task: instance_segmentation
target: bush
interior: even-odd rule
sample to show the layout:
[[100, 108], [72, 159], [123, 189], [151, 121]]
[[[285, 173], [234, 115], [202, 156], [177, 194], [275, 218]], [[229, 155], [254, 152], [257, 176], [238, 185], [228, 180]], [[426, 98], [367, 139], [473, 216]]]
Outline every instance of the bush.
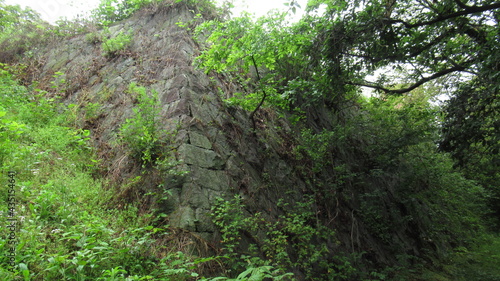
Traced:
[[91, 12], [92, 14], [92, 18], [101, 25], [106, 26], [112, 23], [125, 19], [129, 17], [136, 11], [147, 5], [160, 1], [158, 0], [101, 0], [99, 6]]
[[137, 95], [138, 103], [137, 107], [133, 108], [133, 114], [131, 118], [126, 119], [125, 123], [121, 126], [120, 131], [121, 142], [129, 148], [134, 158], [140, 160], [143, 165], [148, 164], [157, 164], [161, 153], [161, 149], [168, 141], [168, 135], [166, 131], [161, 129], [160, 124], [160, 104], [158, 99], [157, 92], [153, 91], [150, 95], [146, 88], [137, 86], [134, 82], [129, 85], [129, 93]]
[[124, 50], [128, 48], [131, 44], [132, 40], [132, 35], [128, 34], [124, 34], [123, 31], [114, 37], [104, 40], [102, 44], [102, 48], [104, 52], [104, 55], [108, 57], [113, 57], [119, 54], [119, 52]]

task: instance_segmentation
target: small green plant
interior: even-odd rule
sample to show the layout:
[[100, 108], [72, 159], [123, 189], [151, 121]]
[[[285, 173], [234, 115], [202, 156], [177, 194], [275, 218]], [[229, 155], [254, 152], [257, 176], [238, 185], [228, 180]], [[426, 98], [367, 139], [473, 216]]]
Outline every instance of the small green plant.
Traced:
[[102, 106], [101, 104], [97, 102], [96, 103], [88, 102], [85, 108], [85, 120], [90, 121], [92, 121], [98, 118], [102, 111]]
[[194, 18], [187, 22], [176, 22], [176, 25], [189, 31], [190, 31], [198, 24], [203, 20], [203, 17], [201, 13], [199, 13], [195, 15]]
[[245, 224], [245, 218], [243, 214], [242, 204], [242, 200], [240, 196], [236, 195], [233, 200], [227, 201], [221, 198], [217, 198], [216, 204], [212, 208], [212, 215], [214, 224], [220, 229], [222, 236], [222, 242], [225, 246], [226, 252], [231, 255], [235, 252], [235, 249], [239, 244], [240, 237], [239, 232]]
[[166, 162], [163, 158], [164, 151], [168, 146], [172, 134], [161, 128], [160, 113], [161, 109], [157, 93], [152, 90], [150, 94], [145, 87], [138, 86], [134, 83], [130, 83], [128, 93], [136, 95], [138, 102], [137, 107], [133, 108], [133, 113], [131, 117], [127, 119], [120, 129], [120, 136], [121, 140], [130, 150], [134, 158], [140, 160], [143, 165], [158, 164], [164, 166]]
[[85, 35], [85, 39], [88, 43], [92, 44], [96, 44], [102, 42], [103, 39], [102, 38], [101, 34], [97, 32], [90, 32]]
[[132, 41], [132, 35], [130, 34], [126, 34], [122, 31], [119, 33], [114, 37], [107, 39], [104, 40], [102, 44], [102, 48], [105, 56], [109, 57], [113, 57], [117, 55], [122, 51], [126, 49], [131, 45]]
[[129, 17], [136, 11], [140, 9], [145, 6], [159, 2], [161, 0], [129, 0], [125, 1], [115, 0], [101, 0], [99, 6], [91, 12], [93, 20], [99, 24], [103, 26], [107, 26], [112, 23], [125, 19]]

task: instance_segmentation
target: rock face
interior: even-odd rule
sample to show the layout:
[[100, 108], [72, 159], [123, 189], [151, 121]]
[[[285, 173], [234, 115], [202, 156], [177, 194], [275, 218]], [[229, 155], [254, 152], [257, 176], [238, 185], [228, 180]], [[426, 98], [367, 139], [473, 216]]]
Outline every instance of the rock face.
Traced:
[[[33, 60], [39, 64], [34, 80], [45, 82], [47, 91], [55, 91], [48, 85], [54, 85], [54, 74], [67, 82], [60, 84], [55, 94], [63, 95], [63, 102], [77, 104], [84, 108], [90, 103], [100, 103], [102, 110], [98, 116], [79, 125], [90, 130], [99, 153], [104, 162], [107, 177], [119, 185], [139, 174], [143, 175], [143, 180], [134, 193], [144, 194], [160, 183], [169, 195], [158, 207], [169, 215], [169, 225], [197, 233], [208, 240], [212, 240], [215, 230], [209, 215], [211, 207], [218, 196], [228, 198], [240, 193], [252, 208], [264, 210], [271, 215], [276, 212], [276, 202], [286, 189], [301, 190], [305, 184], [293, 173], [293, 169], [282, 157], [287, 153], [282, 140], [286, 133], [287, 123], [267, 113], [269, 123], [260, 127], [260, 132], [265, 132], [266, 139], [252, 132], [247, 112], [225, 106], [219, 94], [219, 88], [229, 95], [234, 89], [229, 83], [207, 75], [191, 66], [199, 48], [187, 30], [178, 26], [177, 22], [190, 22], [195, 14], [182, 4], [167, 5], [140, 12], [132, 18], [112, 26], [107, 34], [99, 30], [94, 33], [112, 39], [121, 33], [131, 35], [133, 40], [129, 47], [111, 56], [104, 53], [100, 44], [88, 39], [89, 35], [73, 37], [62, 44], [58, 42], [46, 49], [42, 49]], [[123, 147], [115, 143], [119, 128], [131, 115], [136, 98], [126, 90], [132, 81], [157, 92], [161, 105], [161, 128], [175, 133], [174, 153], [186, 174], [182, 176], [171, 176], [166, 173], [152, 176], [147, 173], [140, 173], [138, 166]], [[278, 133], [268, 129], [272, 124], [284, 128]]]

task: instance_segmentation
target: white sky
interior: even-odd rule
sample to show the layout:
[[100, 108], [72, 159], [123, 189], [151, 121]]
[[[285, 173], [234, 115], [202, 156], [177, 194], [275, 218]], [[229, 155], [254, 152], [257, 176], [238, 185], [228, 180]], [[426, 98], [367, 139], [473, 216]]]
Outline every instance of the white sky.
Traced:
[[[87, 12], [97, 7], [101, 0], [20, 0], [5, 0], [5, 4], [14, 5], [28, 6], [40, 13], [43, 19], [49, 22], [53, 23], [60, 18], [73, 19], [79, 15], [83, 15]], [[236, 15], [243, 10], [251, 13], [255, 13], [256, 16], [262, 16], [272, 9], [286, 9], [287, 7], [283, 5], [286, 2], [290, 2], [290, 0], [233, 0], [236, 7], [233, 13]], [[307, 0], [298, 0], [298, 3], [301, 5], [302, 9], [297, 11], [297, 14], [301, 14], [306, 5]]]

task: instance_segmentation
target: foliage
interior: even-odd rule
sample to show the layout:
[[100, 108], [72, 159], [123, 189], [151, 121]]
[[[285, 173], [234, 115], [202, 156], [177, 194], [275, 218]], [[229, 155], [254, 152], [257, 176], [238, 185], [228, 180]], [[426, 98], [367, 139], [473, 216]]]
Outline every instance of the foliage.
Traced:
[[[1, 171], [11, 170], [16, 171], [16, 217], [19, 229], [16, 247], [16, 261], [17, 269], [12, 272], [8, 271], [5, 242], [6, 230], [2, 227], [1, 250], [1, 274], [4, 280], [14, 280], [14, 275], [22, 276], [26, 279], [70, 279], [99, 277], [102, 269], [114, 261], [124, 265], [131, 264], [135, 259], [126, 258], [130, 243], [125, 244], [121, 242], [125, 233], [116, 236], [110, 226], [116, 217], [107, 217], [110, 212], [104, 212], [104, 203], [110, 198], [111, 194], [102, 190], [100, 182], [94, 180], [90, 174], [94, 168], [93, 156], [88, 144], [89, 132], [64, 126], [65, 114], [56, 103], [36, 103], [47, 98], [41, 94], [34, 100], [29, 100], [30, 93], [24, 88], [17, 85], [10, 74], [3, 71], [0, 85], [6, 94], [1, 96], [1, 103], [4, 107], [9, 122], [2, 122], [2, 127], [13, 133], [3, 134], [0, 147], [10, 146], [1, 163]], [[50, 118], [38, 121], [38, 114], [62, 114], [62, 118]], [[6, 207], [6, 185], [2, 185], [2, 199], [0, 204], [3, 213]], [[1, 216], [2, 224], [7, 225], [6, 216]], [[119, 229], [117, 224], [112, 228]]]
[[[326, 5], [323, 16], [324, 29], [318, 35], [328, 37], [326, 44], [331, 43], [325, 50], [328, 67], [335, 68], [339, 74], [349, 75], [342, 82], [362, 85], [393, 93], [406, 93], [424, 83], [454, 72], [471, 71], [483, 63], [482, 57], [496, 38], [497, 31], [493, 23], [497, 21], [491, 12], [500, 7], [497, 3], [490, 1], [475, 1], [468, 3], [457, 1], [424, 2], [420, 1], [394, 1], [386, 2], [371, 2], [361, 6], [361, 1], [312, 1], [308, 7], [308, 11], [313, 12], [322, 4]], [[384, 66], [406, 69], [405, 80], [410, 86], [396, 89], [381, 79], [378, 83], [370, 83], [363, 80], [365, 75]], [[421, 78], [421, 73], [430, 73], [428, 77]], [[340, 62], [340, 66], [329, 65], [335, 61]]]
[[[245, 93], [235, 93], [227, 102], [252, 112], [250, 118], [262, 104], [291, 115], [307, 128], [301, 131], [295, 151], [298, 159], [306, 164], [301, 168], [305, 177], [312, 183], [317, 205], [322, 206], [324, 212], [333, 213], [340, 203], [353, 207], [352, 220], [356, 218], [381, 243], [398, 253], [406, 252], [392, 271], [398, 271], [412, 263], [421, 263], [421, 259], [442, 260], [455, 247], [473, 247], [477, 236], [484, 232], [480, 216], [487, 212], [482, 200], [488, 195], [483, 188], [466, 179], [454, 168], [449, 157], [437, 151], [440, 136], [439, 109], [428, 103], [430, 93], [426, 84], [436, 79], [452, 90], [461, 72], [482, 69], [490, 82], [496, 75], [494, 71], [496, 30], [491, 22], [496, 22], [493, 13], [498, 4], [490, 1], [478, 1], [475, 5], [454, 1], [435, 2], [413, 1], [364, 2], [360, 1], [309, 1], [307, 16], [290, 26], [282, 15], [274, 14], [255, 20], [247, 15], [225, 21], [209, 21], [197, 27], [196, 36], [205, 46], [195, 63], [207, 72], [215, 71], [239, 83]], [[454, 107], [457, 113], [461, 114], [454, 136], [458, 136], [469, 127], [461, 127], [469, 119], [478, 130], [468, 131], [475, 136], [474, 150], [495, 152], [495, 102], [496, 84], [491, 82], [492, 92], [485, 92], [486, 87], [473, 87], [480, 95], [472, 91], [462, 99], [464, 107], [476, 109], [464, 115], [464, 110]], [[243, 225], [246, 232], [254, 222], [237, 208], [238, 202], [232, 202], [213, 210], [229, 254], [238, 248]], [[259, 245], [262, 252], [269, 251], [265, 259], [285, 268], [291, 266], [285, 253], [278, 260], [271, 252], [287, 252], [277, 226], [265, 223], [270, 240]], [[421, 252], [408, 254], [403, 243], [394, 243], [394, 235], [403, 229], [418, 243]], [[359, 86], [370, 87], [386, 94], [366, 101], [358, 98]], [[380, 75], [377, 82], [368, 82], [367, 77], [379, 69], [396, 69], [388, 75]], [[493, 169], [496, 152], [489, 157], [483, 152], [477, 159], [485, 159], [484, 165]], [[371, 274], [385, 280], [390, 272], [376, 271]], [[404, 94], [396, 99], [387, 94]], [[462, 76], [462, 81], [471, 82], [470, 77]], [[461, 141], [468, 146], [467, 140]]]
[[125, 19], [129, 17], [136, 11], [140, 9], [145, 6], [149, 5], [153, 3], [159, 2], [159, 0], [101, 0], [101, 1], [97, 8], [91, 12], [93, 20], [98, 23], [104, 26], [108, 26], [110, 24]]
[[[234, 280], [238, 280], [244, 273], [248, 274], [253, 271], [274, 268], [273, 280], [287, 279], [294, 280], [291, 273], [283, 273], [292, 270], [304, 273], [307, 280], [328, 280], [334, 277], [340, 280], [349, 280], [363, 277], [364, 273], [357, 270], [352, 264], [349, 256], [337, 255], [327, 245], [335, 242], [335, 233], [314, 219], [313, 206], [315, 200], [311, 197], [306, 197], [303, 202], [287, 203], [281, 199], [278, 205], [285, 213], [275, 220], [268, 218], [260, 212], [251, 215], [243, 213], [244, 205], [241, 198], [237, 195], [230, 201], [219, 199], [217, 204], [212, 209], [214, 221], [221, 233], [225, 252], [229, 259], [227, 264], [232, 272], [238, 272], [247, 266], [247, 269]], [[252, 241], [248, 246], [248, 241], [241, 244], [243, 236]], [[260, 256], [260, 252], [264, 255], [264, 259]]]
[[[168, 232], [153, 221], [152, 214], [140, 215], [133, 203], [118, 210], [106, 204], [114, 194], [102, 187], [90, 141], [90, 131], [79, 128], [81, 115], [89, 121], [98, 118], [101, 108], [100, 102], [63, 105], [55, 95], [39, 89], [29, 91], [14, 80], [4, 64], [0, 73], [0, 150], [1, 170], [18, 169], [20, 231], [16, 273], [7, 272], [5, 228], [0, 236], [0, 279], [18, 278], [41, 280], [191, 280], [289, 280], [295, 276], [313, 280], [464, 279], [497, 280], [498, 237], [485, 238], [482, 217], [488, 211], [482, 200], [487, 198], [498, 211], [498, 125], [498, 13], [498, 3], [491, 1], [355, 1], [314, 0], [309, 2], [307, 15], [297, 23], [289, 25], [284, 14], [275, 13], [255, 20], [248, 15], [223, 21], [223, 16], [206, 16], [200, 11], [213, 12], [211, 1], [173, 1], [180, 5], [186, 4], [196, 16], [193, 22], [178, 24], [192, 29], [201, 19], [216, 18], [200, 25], [194, 33], [204, 48], [196, 63], [207, 72], [217, 72], [239, 84], [243, 93], [235, 93], [227, 102], [249, 111], [252, 119], [260, 107], [269, 106], [285, 116], [292, 116], [298, 132], [294, 145], [297, 171], [308, 185], [301, 202], [280, 201], [274, 216], [258, 211], [251, 213], [241, 197], [220, 201], [212, 208], [214, 223], [221, 233], [224, 255], [205, 259], [155, 246]], [[178, 163], [171, 158], [171, 134], [159, 125], [161, 107], [154, 91], [132, 84], [127, 93], [137, 98], [137, 105], [120, 129], [119, 141], [144, 168], [154, 168], [169, 173]], [[30, 55], [29, 50], [39, 40], [81, 32], [79, 24], [61, 23], [58, 28], [47, 27], [30, 11], [1, 4], [1, 43], [9, 52], [1, 55], [4, 62], [22, 54]], [[129, 17], [134, 11], [157, 1], [131, 1], [105, 0], [95, 12], [93, 17], [103, 25]], [[438, 78], [454, 92], [442, 123], [438, 113], [418, 87]], [[106, 56], [116, 56], [130, 44], [132, 37], [123, 33], [101, 41]], [[227, 276], [205, 279], [197, 268], [206, 261], [215, 261], [227, 268]], [[376, 98], [361, 99], [357, 94], [360, 85], [390, 94], [407, 94], [400, 97], [381, 95]], [[65, 73], [55, 73], [51, 84], [54, 91], [66, 91]], [[380, 76], [377, 82], [367, 82], [368, 75], [385, 67], [399, 70]], [[451, 153], [461, 170], [456, 170], [448, 155], [437, 151], [441, 127], [445, 134], [438, 148]], [[350, 245], [338, 245], [338, 234], [350, 236]], [[154, 193], [157, 201], [165, 200], [170, 194], [164, 190]], [[388, 259], [368, 258], [375, 251]], [[89, 35], [88, 41], [96, 43], [100, 37]], [[290, 12], [297, 6], [295, 1], [289, 1]], [[5, 210], [7, 198], [2, 198], [0, 205]], [[476, 181], [465, 180], [461, 172]], [[471, 75], [459, 77], [465, 70]]]
[[101, 43], [103, 39], [100, 33], [96, 32], [90, 32], [85, 35], [85, 39], [88, 43], [93, 44]]
[[29, 51], [32, 46], [39, 42], [44, 29], [40, 15], [29, 8], [23, 9], [18, 5], [14, 6], [4, 4], [2, 0], [0, 3], [0, 44], [1, 48], [0, 57], [0, 62], [4, 63], [13, 61], [25, 52]]
[[[483, 81], [491, 79], [486, 76], [476, 78], [468, 84], [461, 86], [456, 93], [447, 103], [444, 109], [445, 115], [443, 126], [443, 137], [439, 147], [444, 151], [450, 152], [456, 163], [468, 178], [473, 179], [484, 186], [490, 194], [489, 204], [492, 210], [491, 218], [500, 218], [500, 190], [498, 186], [500, 179], [500, 173], [498, 169], [498, 163], [500, 163], [500, 136], [498, 131], [500, 116], [499, 88], [491, 81]], [[499, 229], [500, 221], [493, 219], [490, 227]]]
[[273, 270], [273, 266], [263, 266], [255, 267], [251, 266], [241, 273], [235, 278], [219, 277], [208, 279], [201, 279], [203, 280], [216, 281], [220, 280], [231, 281], [237, 281], [258, 280], [289, 280], [288, 277], [293, 275], [291, 273], [281, 274], [280, 275], [279, 270]]
[[130, 34], [125, 34], [122, 30], [121, 32], [116, 35], [116, 36], [106, 39], [103, 40], [102, 44], [102, 48], [104, 52], [104, 55], [108, 57], [113, 57], [117, 55], [122, 51], [123, 51], [129, 47], [132, 42], [132, 35]]
[[334, 77], [339, 90], [347, 92], [355, 85], [390, 94], [409, 94], [422, 86], [439, 80], [442, 89], [438, 94], [450, 94], [450, 100], [444, 109], [443, 138], [440, 149], [449, 152], [468, 178], [477, 180], [488, 189], [492, 197], [490, 203], [497, 218], [499, 213], [498, 176], [496, 172], [499, 137], [495, 132], [498, 125], [492, 120], [498, 120], [498, 79], [499, 3], [491, 0], [463, 1], [450, 0], [442, 1], [404, 1], [400, 0], [382, 1], [317, 1], [309, 1], [307, 9], [309, 13], [302, 21], [316, 24], [315, 42], [309, 47], [313, 65], [322, 65], [328, 77]]
[[77, 18], [72, 20], [62, 19], [56, 21], [55, 25], [48, 26], [46, 30], [47, 33], [56, 38], [72, 36], [83, 34], [87, 32], [93, 25], [88, 19], [82, 18]]
[[214, 16], [214, 13], [226, 14], [232, 6], [228, 0], [221, 3], [221, 8], [219, 8], [214, 4], [212, 0], [172, 0], [168, 1], [158, 0], [101, 0], [97, 8], [91, 11], [91, 20], [101, 26], [107, 26], [130, 17], [136, 12], [145, 7], [160, 5], [160, 3], [168, 5], [174, 5], [179, 3], [183, 3], [189, 6], [193, 11], [195, 10], [198, 15], [204, 14]]
[[153, 90], [150, 94], [145, 87], [138, 86], [134, 83], [130, 83], [128, 92], [136, 97], [138, 101], [137, 107], [133, 108], [133, 115], [127, 119], [120, 129], [120, 141], [129, 148], [133, 156], [144, 165], [155, 164], [159, 164], [164, 161], [163, 157], [165, 153], [173, 133], [167, 131], [161, 127], [160, 116], [161, 109], [157, 93]]
[[455, 253], [451, 257], [454, 261], [447, 264], [444, 268], [445, 270], [451, 272], [454, 276], [458, 276], [456, 280], [464, 281], [467, 280], [496, 281], [500, 280], [500, 270], [498, 267], [498, 262], [500, 262], [500, 238], [495, 235], [488, 235], [481, 237], [482, 241], [480, 245], [472, 249], [460, 248], [456, 249]]
[[[15, 251], [15, 267], [11, 268], [8, 256], [10, 249], [8, 228], [0, 229], [0, 277], [4, 280], [16, 280], [20, 278], [26, 280], [170, 280], [197, 276], [196, 267], [211, 259], [199, 259], [180, 253], [166, 253], [162, 258], [157, 255], [162, 249], [154, 247], [155, 239], [161, 239], [168, 235], [166, 224], [160, 229], [153, 214], [140, 214], [138, 209], [133, 203], [118, 209], [109, 204], [114, 194], [113, 190], [103, 188], [102, 180], [96, 176], [96, 159], [89, 142], [90, 131], [67, 127], [69, 110], [56, 101], [44, 102], [49, 99], [49, 93], [37, 90], [35, 98], [28, 89], [19, 85], [7, 70], [0, 69], [0, 105], [0, 130], [1, 182], [5, 183], [8, 176], [7, 171], [16, 171], [14, 185], [16, 204], [14, 213], [17, 224]], [[0, 187], [0, 224], [9, 226], [6, 215], [8, 186], [4, 183]], [[145, 92], [131, 86], [131, 90]]]
[[81, 34], [86, 32], [92, 24], [87, 19], [76, 19], [71, 21], [65, 20], [58, 20], [54, 26], [42, 20], [40, 14], [29, 8], [22, 8], [18, 5], [5, 5], [4, 1], [0, 1], [0, 45], [1, 49], [0, 54], [0, 62], [7, 63], [13, 63], [23, 56], [29, 57], [33, 57], [38, 47], [46, 45], [50, 42], [53, 42], [59, 38]]
[[290, 100], [278, 87], [283, 78], [280, 73], [294, 58], [301, 45], [306, 43], [310, 38], [306, 35], [300, 37], [293, 34], [287, 24], [285, 14], [274, 13], [266, 17], [261, 17], [254, 22], [248, 14], [222, 22], [217, 20], [208, 21], [198, 26], [195, 33], [199, 41], [203, 41], [206, 47], [200, 56], [196, 58], [196, 64], [207, 72], [214, 71], [228, 75], [242, 85], [246, 93], [235, 93], [233, 98], [228, 99], [230, 104], [237, 105], [251, 111], [251, 118], [264, 103], [269, 103], [276, 108], [287, 108]]
[[[366, 228], [371, 236], [395, 252], [404, 252], [405, 243], [413, 243], [421, 246], [419, 255], [406, 250], [407, 256], [401, 256], [397, 263], [392, 264], [393, 268], [382, 271], [374, 269], [368, 263], [364, 264], [373, 270], [370, 274], [374, 276], [391, 276], [395, 271], [410, 276], [409, 272], [396, 268], [417, 268], [422, 259], [444, 260], [453, 248], [460, 246], [469, 249], [479, 242], [476, 238], [484, 232], [480, 215], [485, 213], [483, 200], [485, 196], [484, 189], [470, 181], [454, 170], [451, 159], [446, 155], [438, 152], [435, 143], [439, 136], [438, 109], [429, 104], [425, 95], [415, 93], [410, 96], [360, 99], [358, 103], [360, 111], [346, 123], [317, 133], [310, 129], [304, 129], [301, 133], [300, 144], [296, 146], [297, 158], [307, 164], [304, 173], [314, 186], [315, 202], [326, 213], [337, 213], [332, 220], [338, 215], [339, 202], [349, 202], [354, 210], [351, 215], [353, 227]], [[346, 267], [347, 276], [356, 276], [361, 261], [348, 263], [354, 268]], [[408, 239], [415, 242], [401, 242], [393, 236], [403, 232], [413, 233]], [[335, 264], [339, 267], [340, 257]], [[333, 263], [329, 268], [337, 268]]]

